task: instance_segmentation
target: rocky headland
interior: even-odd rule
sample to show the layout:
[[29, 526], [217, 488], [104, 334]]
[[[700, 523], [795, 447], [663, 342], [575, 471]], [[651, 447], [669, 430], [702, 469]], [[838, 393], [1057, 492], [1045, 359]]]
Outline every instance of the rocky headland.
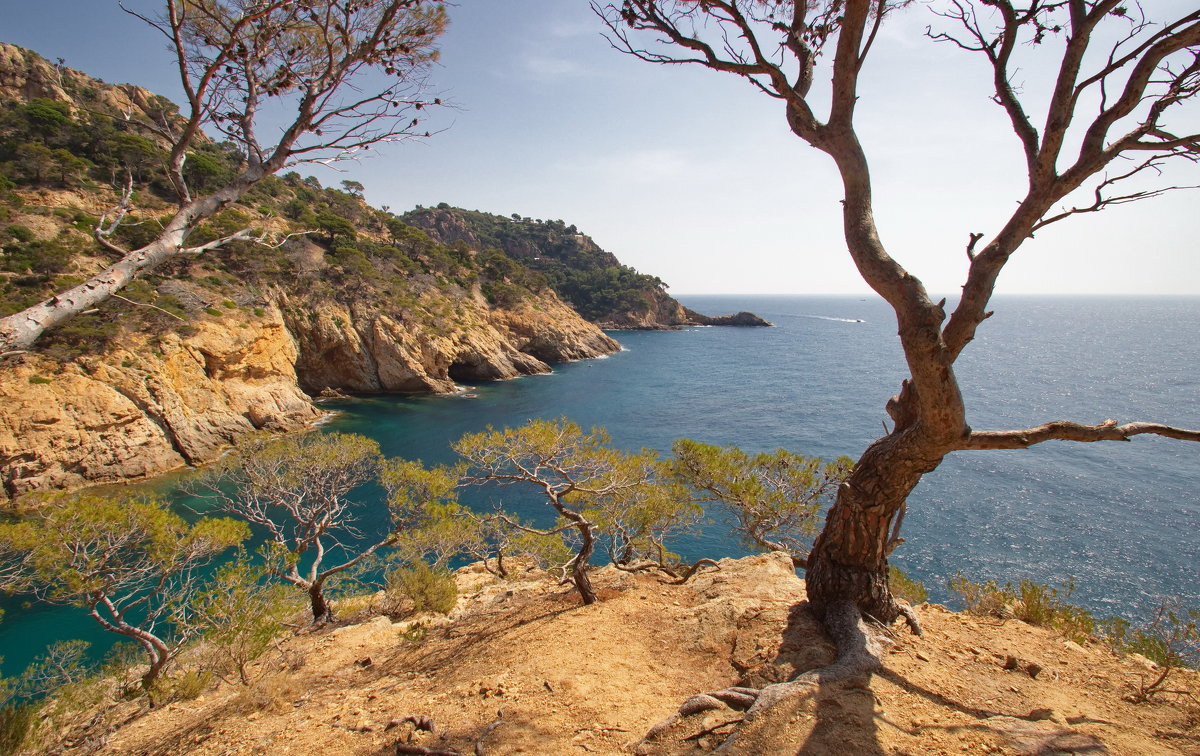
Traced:
[[[386, 211], [368, 206], [349, 181], [345, 192], [293, 173], [264, 179], [244, 198], [192, 232], [195, 240], [250, 226], [276, 240], [269, 244], [239, 242], [154, 270], [99, 307], [48, 333], [32, 350], [0, 355], [0, 502], [29, 492], [135, 480], [210, 461], [251, 432], [291, 432], [308, 426], [324, 414], [311, 399], [322, 394], [449, 393], [462, 381], [502, 380], [551, 371], [552, 363], [598, 357], [619, 350], [618, 344], [565, 303], [546, 282], [520, 263], [485, 249], [443, 245]], [[0, 45], [0, 314], [11, 314], [80, 282], [113, 261], [91, 234], [100, 218], [118, 204], [121, 194], [102, 165], [116, 171], [135, 149], [141, 162], [138, 203], [113, 240], [129, 249], [144, 245], [173, 208], [161, 172], [161, 146], [130, 124], [172, 117], [173, 104], [137, 86], [112, 86], [12, 45]], [[240, 158], [219, 145], [207, 144], [190, 160], [214, 176], [229, 175]]]
[[614, 352], [620, 347], [595, 326], [584, 321], [550, 293], [511, 309], [490, 308], [477, 297], [455, 300], [456, 318], [433, 330], [410, 312], [364, 302], [348, 305], [277, 292], [252, 307], [214, 308], [216, 315], [200, 312], [189, 319], [190, 336], [168, 331], [153, 338], [134, 332], [126, 333], [97, 354], [82, 354], [66, 362], [36, 353], [7, 358], [0, 371], [0, 501], [30, 492], [140, 479], [210, 461], [251, 432], [290, 432], [309, 426], [324, 414], [311, 400], [322, 393], [448, 393], [456, 390], [455, 381], [501, 380], [551, 371], [550, 363], [595, 357]]
[[509, 217], [452, 207], [444, 204], [433, 208], [419, 208], [403, 215], [405, 221], [424, 230], [433, 238], [446, 245], [463, 244], [473, 249], [494, 248], [545, 276], [558, 293], [586, 318], [608, 330], [660, 330], [702, 325], [762, 327], [773, 324], [749, 312], [710, 317], [691, 310], [666, 293], [666, 284], [656, 277], [640, 273], [620, 263], [617, 257], [601, 248], [592, 238], [559, 220], [532, 219], [515, 214]]

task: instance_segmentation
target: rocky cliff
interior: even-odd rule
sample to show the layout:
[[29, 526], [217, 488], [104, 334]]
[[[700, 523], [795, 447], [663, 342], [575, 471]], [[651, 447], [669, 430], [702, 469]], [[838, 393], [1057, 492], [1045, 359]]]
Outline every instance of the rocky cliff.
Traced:
[[31, 491], [139, 479], [211, 460], [247, 434], [257, 431], [288, 432], [306, 427], [322, 415], [309, 398], [327, 389], [348, 393], [446, 393], [455, 390], [455, 381], [501, 380], [551, 371], [549, 363], [597, 357], [620, 349], [616, 343], [549, 294], [511, 309], [489, 307], [477, 297], [455, 301], [456, 315], [435, 328], [408, 312], [365, 301], [346, 305], [279, 292], [255, 312], [239, 309], [193, 318], [190, 336], [167, 332], [152, 340], [138, 333], [127, 333], [98, 354], [85, 354], [65, 363], [37, 353], [9, 358], [0, 369], [0, 501]]
[[187, 338], [168, 333], [151, 345], [148, 339], [134, 336], [101, 355], [87, 355], [66, 364], [35, 353], [8, 360], [0, 371], [0, 500], [31, 491], [137, 479], [212, 459], [243, 436], [257, 430], [282, 432], [298, 429], [315, 420], [321, 413], [298, 387], [293, 365], [299, 352], [277, 309], [258, 317], [204, 318], [195, 323], [196, 332]]
[[300, 345], [296, 368], [299, 384], [314, 395], [328, 389], [352, 393], [446, 393], [455, 390], [455, 381], [493, 381], [552, 371], [549, 363], [591, 358], [619, 351], [619, 345], [597, 328], [583, 321], [550, 291], [535, 300], [524, 300], [510, 308], [492, 308], [477, 294], [457, 300], [453, 317], [446, 317], [435, 323], [367, 301], [348, 304], [329, 302], [306, 304], [284, 294], [288, 327]]

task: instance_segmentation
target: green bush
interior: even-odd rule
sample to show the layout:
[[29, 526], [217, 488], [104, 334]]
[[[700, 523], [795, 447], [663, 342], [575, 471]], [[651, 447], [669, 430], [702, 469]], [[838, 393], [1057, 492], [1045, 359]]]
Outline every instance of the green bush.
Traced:
[[947, 588], [959, 596], [965, 611], [969, 614], [1001, 617], [1012, 616], [1009, 597], [993, 580], [983, 583], [972, 582], [960, 573], [956, 573], [947, 583]]
[[1118, 653], [1137, 653], [1159, 665], [1157, 677], [1151, 680], [1139, 679], [1134, 685], [1134, 693], [1128, 699], [1136, 703], [1143, 703], [1162, 693], [1176, 692], [1166, 687], [1166, 680], [1173, 670], [1186, 667], [1200, 668], [1200, 609], [1184, 607], [1178, 598], [1164, 598], [1150, 619], [1137, 625], [1120, 618], [1110, 618], [1098, 624], [1097, 634]]
[[1006, 618], [1012, 617], [1034, 625], [1052, 628], [1073, 641], [1082, 642], [1092, 638], [1097, 630], [1097, 621], [1090, 611], [1065, 601], [1076, 590], [1073, 581], [1069, 580], [1059, 588], [1054, 588], [1025, 579], [1015, 586], [1010, 582], [1001, 587], [994, 581], [975, 583], [958, 573], [948, 583], [948, 588], [960, 597], [968, 613]]
[[47, 333], [40, 342], [44, 354], [61, 362], [68, 362], [84, 354], [94, 354], [103, 351], [120, 330], [120, 324], [110, 316], [102, 312], [78, 315]]
[[418, 562], [410, 567], [397, 569], [388, 573], [386, 579], [386, 590], [390, 597], [405, 597], [413, 603], [413, 611], [417, 613], [429, 611], [445, 614], [450, 612], [455, 606], [457, 595], [457, 588], [452, 576], [448, 572], [436, 570], [424, 562]]
[[1058, 590], [1024, 578], [1017, 587], [1017, 600], [1014, 607], [1015, 617], [1031, 624], [1054, 628], [1070, 639], [1080, 642], [1092, 636], [1096, 629], [1096, 620], [1089, 611], [1064, 601], [1076, 589], [1071, 579]]
[[914, 606], [926, 602], [928, 598], [928, 592], [923, 583], [907, 576], [904, 572], [894, 565], [889, 565], [889, 584], [892, 595], [905, 601]]
[[26, 226], [18, 224], [13, 224], [5, 227], [5, 231], [13, 240], [24, 243], [34, 240], [34, 233]]
[[179, 675], [163, 682], [167, 695], [162, 697], [167, 700], [186, 701], [194, 700], [207, 688], [212, 684], [214, 676], [211, 672], [201, 669], [190, 669]]

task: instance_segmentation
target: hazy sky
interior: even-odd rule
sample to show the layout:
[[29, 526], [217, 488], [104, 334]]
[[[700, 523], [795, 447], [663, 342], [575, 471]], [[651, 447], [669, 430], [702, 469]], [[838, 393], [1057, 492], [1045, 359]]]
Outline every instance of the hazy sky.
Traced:
[[[390, 146], [359, 163], [343, 164], [345, 174], [317, 173], [327, 185], [348, 177], [364, 183], [369, 202], [399, 211], [440, 202], [507, 215], [514, 212], [573, 223], [626, 263], [667, 280], [673, 293], [855, 293], [868, 291], [851, 264], [840, 235], [840, 187], [829, 159], [789, 134], [780, 105], [741, 80], [695, 67], [650, 65], [612, 51], [585, 0], [462, 0], [454, 8], [434, 86], [458, 108], [441, 116], [448, 129], [425, 142]], [[994, 233], [1023, 192], [1023, 159], [1002, 111], [987, 98], [988, 69], [965, 53], [921, 37], [930, 12], [921, 3], [895, 18], [873, 51], [863, 78], [857, 124], [872, 163], [879, 228], [889, 250], [934, 292], [953, 293], [962, 283], [969, 232]], [[1187, 191], [1057, 223], [1023, 246], [1000, 279], [1000, 293], [1131, 293], [1200, 294], [1200, 192]], [[0, 0], [0, 40], [31, 48], [112, 83], [134, 82], [172, 97], [177, 91], [165, 48], [150, 30], [108, 0]], [[1040, 91], [1038, 60], [1030, 62], [1018, 82], [1032, 95]], [[1200, 167], [1177, 171], [1176, 183], [1200, 184]], [[1155, 0], [1153, 9], [1189, 3]], [[1200, 107], [1192, 107], [1193, 125], [1200, 119]]]

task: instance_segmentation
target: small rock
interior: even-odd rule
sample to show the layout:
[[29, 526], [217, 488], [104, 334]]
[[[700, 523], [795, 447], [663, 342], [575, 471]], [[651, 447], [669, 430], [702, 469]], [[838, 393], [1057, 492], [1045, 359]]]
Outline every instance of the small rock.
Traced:
[[919, 660], [926, 662], [930, 661], [929, 657], [921, 651], [917, 651], [914, 656]]
[[1024, 718], [1030, 721], [1039, 721], [1052, 720], [1055, 714], [1054, 710], [1047, 708], [1037, 708], [1030, 711]]
[[1043, 671], [1043, 667], [1036, 663], [1030, 662], [1026, 668], [1026, 672], [1028, 673], [1031, 678], [1036, 678]]
[[1008, 655], [1005, 659], [1003, 666], [1004, 669], [1009, 670], [1014, 670], [1018, 669], [1019, 665], [1019, 661], [1016, 657], [1012, 655]]

